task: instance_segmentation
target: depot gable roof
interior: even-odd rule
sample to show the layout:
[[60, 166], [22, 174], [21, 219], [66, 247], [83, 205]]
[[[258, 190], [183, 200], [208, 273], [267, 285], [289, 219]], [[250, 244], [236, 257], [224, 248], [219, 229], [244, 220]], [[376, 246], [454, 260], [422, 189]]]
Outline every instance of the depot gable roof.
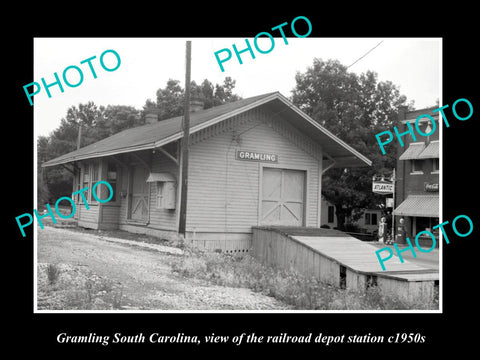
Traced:
[[[248, 98], [229, 103], [208, 109], [190, 113], [190, 134], [249, 110], [261, 106], [265, 106], [275, 113], [282, 112], [282, 117], [298, 129], [320, 143], [328, 156], [335, 161], [335, 167], [371, 166], [371, 161], [331, 133], [295, 106], [286, 98], [278, 92], [274, 92]], [[43, 163], [42, 168], [92, 158], [149, 149], [157, 148], [179, 139], [183, 136], [182, 125], [182, 115], [154, 123], [128, 129], [101, 140], [97, 142]]]

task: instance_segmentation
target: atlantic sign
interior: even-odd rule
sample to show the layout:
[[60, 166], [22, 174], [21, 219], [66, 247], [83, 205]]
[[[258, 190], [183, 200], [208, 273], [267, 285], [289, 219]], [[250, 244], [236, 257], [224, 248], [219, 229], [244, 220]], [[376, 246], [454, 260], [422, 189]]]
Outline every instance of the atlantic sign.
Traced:
[[392, 194], [394, 190], [394, 186], [393, 183], [384, 181], [373, 181], [372, 184], [372, 192], [379, 194]]

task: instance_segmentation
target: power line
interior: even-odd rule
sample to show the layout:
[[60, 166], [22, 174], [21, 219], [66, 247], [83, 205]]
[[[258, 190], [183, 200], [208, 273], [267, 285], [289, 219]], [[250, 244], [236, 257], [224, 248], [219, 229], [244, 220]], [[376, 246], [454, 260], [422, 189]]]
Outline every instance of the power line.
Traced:
[[372, 51], [380, 45], [383, 41], [383, 40], [381, 41], [375, 46], [354, 62], [351, 65], [347, 66], [347, 69], [352, 66], [356, 63], [362, 59]]

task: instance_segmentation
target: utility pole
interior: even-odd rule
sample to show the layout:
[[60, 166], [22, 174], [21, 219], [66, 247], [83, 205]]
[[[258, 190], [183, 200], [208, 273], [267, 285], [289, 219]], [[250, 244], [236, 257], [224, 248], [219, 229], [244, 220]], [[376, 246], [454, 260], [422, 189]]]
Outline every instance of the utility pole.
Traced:
[[186, 64], [185, 87], [185, 96], [184, 113], [182, 125], [183, 135], [181, 142], [181, 162], [182, 166], [181, 171], [181, 189], [179, 228], [179, 234], [182, 234], [185, 238], [186, 226], [187, 194], [188, 186], [188, 151], [189, 145], [190, 111], [190, 90], [191, 54], [191, 41], [186, 41]]
[[79, 150], [81, 146], [81, 137], [82, 125], [80, 121], [78, 123], [78, 129], [77, 146], [77, 150]]

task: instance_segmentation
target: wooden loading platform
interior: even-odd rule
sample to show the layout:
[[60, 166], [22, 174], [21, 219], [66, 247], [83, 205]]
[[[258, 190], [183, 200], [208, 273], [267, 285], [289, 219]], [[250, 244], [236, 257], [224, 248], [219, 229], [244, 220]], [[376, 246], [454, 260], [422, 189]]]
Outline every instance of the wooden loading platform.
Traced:
[[393, 293], [412, 300], [433, 300], [435, 284], [439, 281], [439, 274], [438, 270], [424, 268], [406, 260], [401, 264], [399, 257], [395, 255], [385, 263], [386, 271], [383, 272], [375, 252], [379, 249], [373, 245], [354, 238], [338, 230], [316, 228], [273, 226], [253, 227], [252, 248], [253, 256], [260, 260], [263, 264], [289, 270], [293, 269], [306, 276], [313, 276], [327, 283], [344, 288], [359, 291], [365, 291], [369, 286], [376, 285], [383, 291], [387, 293]]

